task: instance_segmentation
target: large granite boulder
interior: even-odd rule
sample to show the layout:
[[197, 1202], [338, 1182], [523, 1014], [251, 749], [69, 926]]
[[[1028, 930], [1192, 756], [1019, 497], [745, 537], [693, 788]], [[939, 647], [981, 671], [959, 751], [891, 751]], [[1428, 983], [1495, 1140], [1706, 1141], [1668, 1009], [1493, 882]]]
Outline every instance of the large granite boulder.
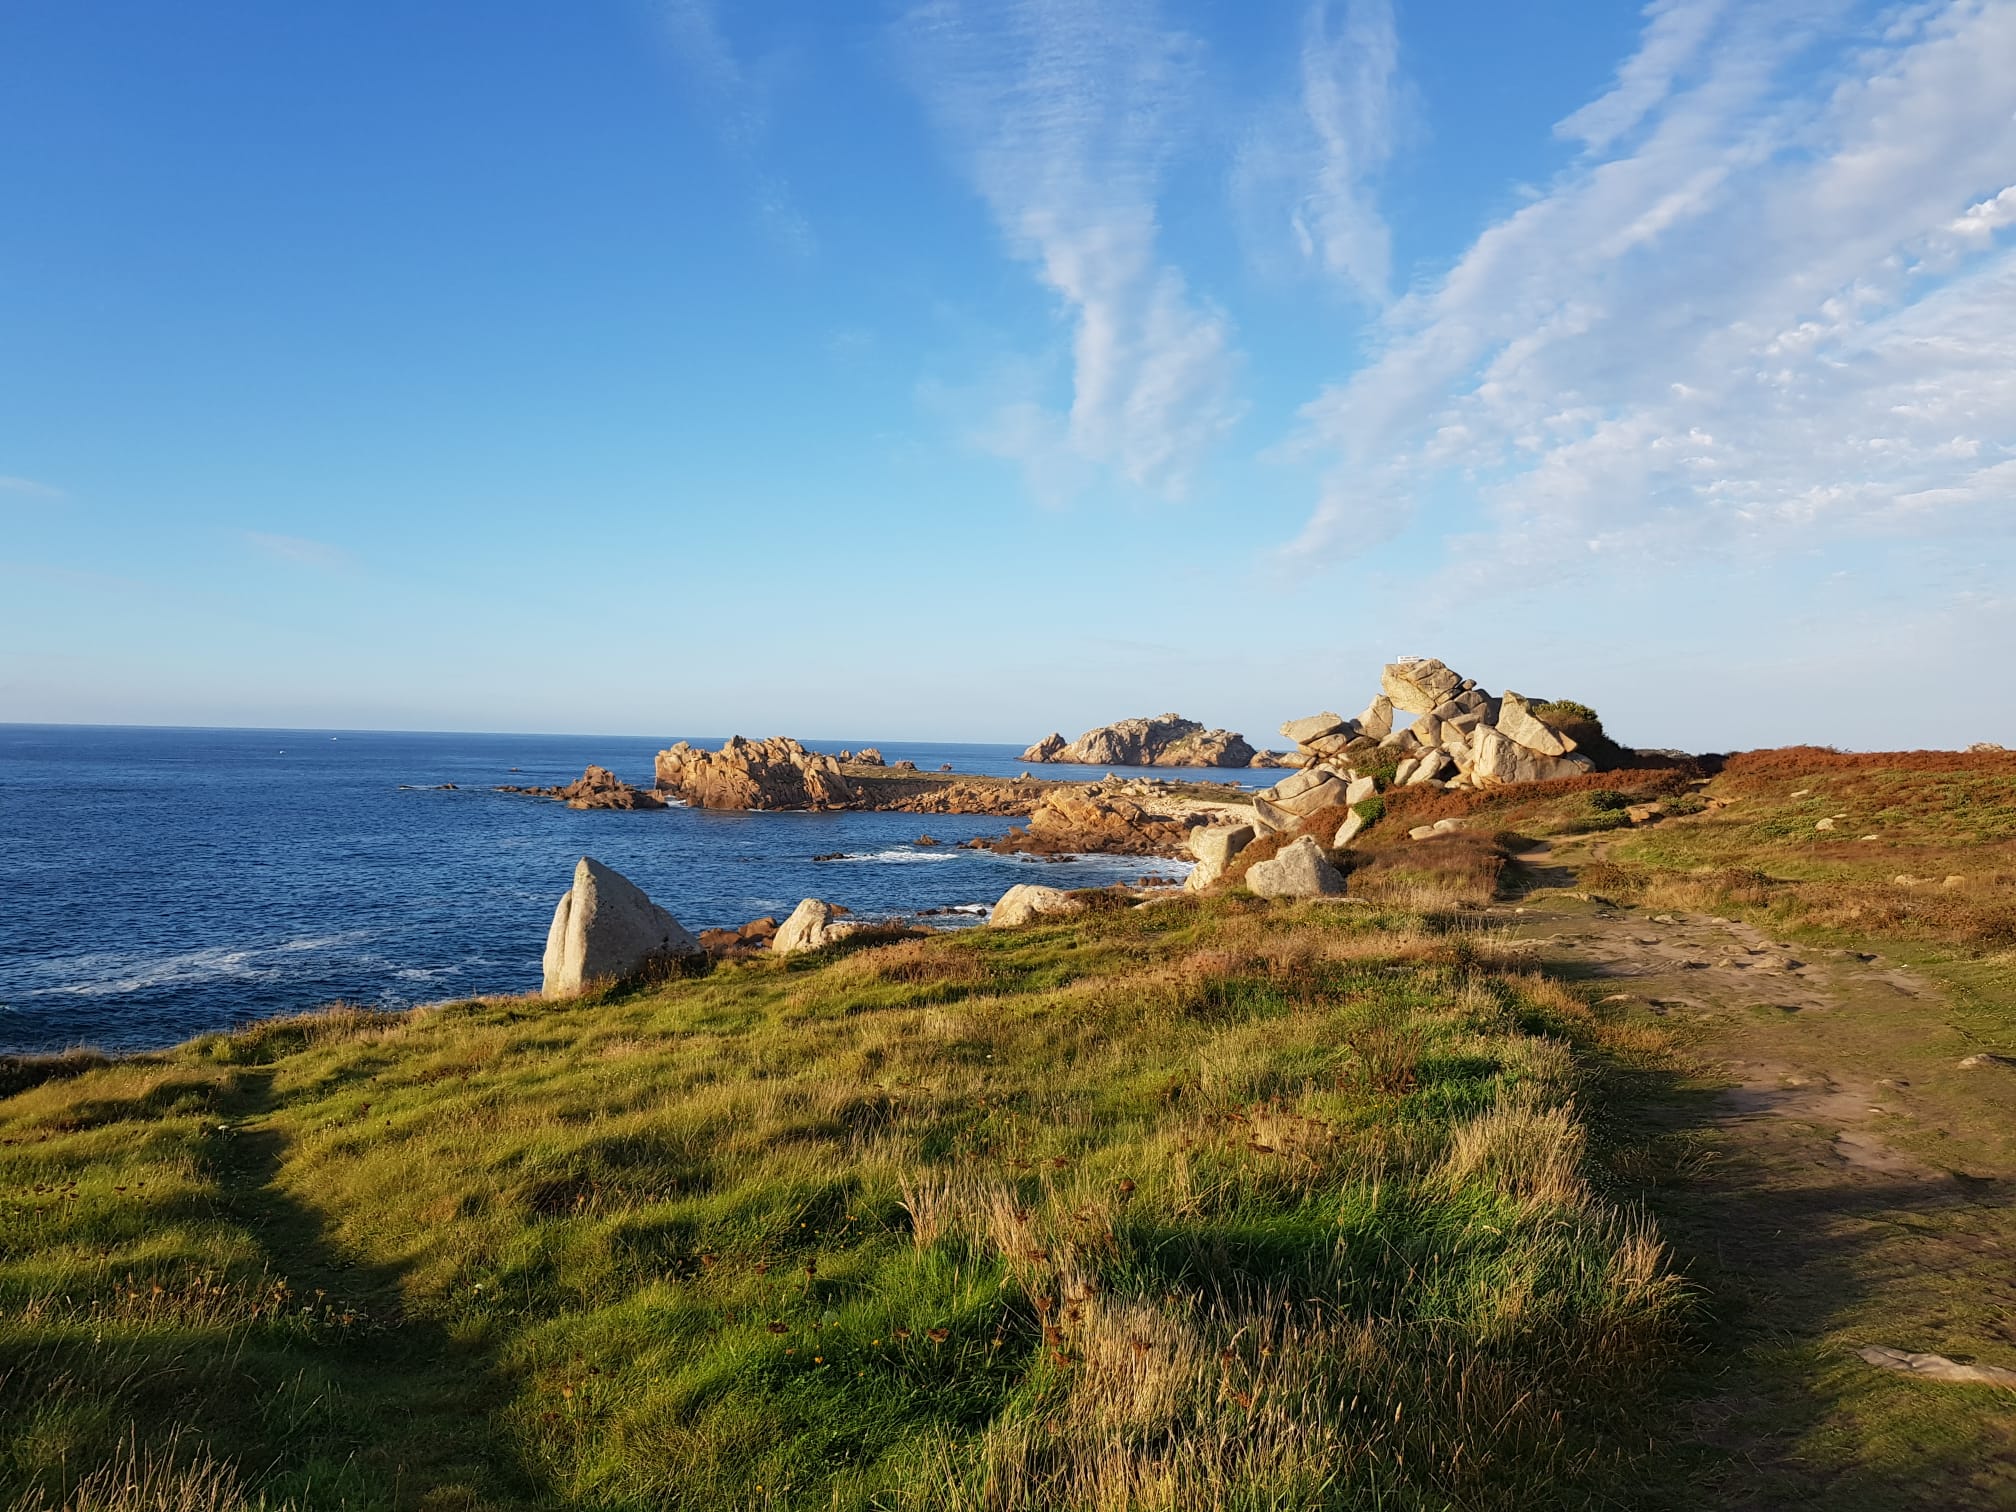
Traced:
[[1349, 788], [1348, 781], [1326, 767], [1311, 767], [1298, 773], [1299, 778], [1315, 776], [1318, 780], [1307, 783], [1292, 794], [1282, 795], [1278, 791], [1274, 801], [1277, 806], [1300, 818], [1305, 818], [1327, 808], [1344, 804]]
[[1193, 831], [1189, 839], [1189, 848], [1197, 863], [1185, 883], [1186, 890], [1199, 891], [1209, 887], [1222, 877], [1232, 861], [1257, 836], [1253, 825], [1224, 826], [1215, 825]]
[[1392, 700], [1382, 692], [1355, 721], [1362, 734], [1375, 741], [1382, 740], [1392, 733], [1395, 709]]
[[1594, 763], [1582, 755], [1551, 756], [1531, 750], [1492, 726], [1480, 725], [1472, 732], [1469, 749], [1470, 764], [1466, 774], [1474, 786], [1489, 787], [1575, 776], [1593, 769]]
[[1332, 850], [1342, 850], [1348, 848], [1367, 826], [1369, 821], [1355, 808], [1350, 811], [1333, 838]]
[[1394, 709], [1416, 715], [1429, 713], [1462, 689], [1462, 678], [1438, 659], [1409, 657], [1388, 665], [1382, 671], [1382, 691]]
[[1345, 731], [1350, 721], [1328, 711], [1311, 716], [1288, 721], [1280, 726], [1280, 734], [1300, 745], [1307, 745], [1317, 739]]
[[1046, 916], [1063, 916], [1081, 912], [1085, 906], [1084, 902], [1059, 889], [1036, 884], [1018, 884], [1005, 892], [991, 910], [988, 922], [989, 927], [1014, 927], [1026, 924]]
[[1270, 801], [1265, 795], [1256, 797], [1253, 804], [1255, 829], [1262, 835], [1273, 834], [1293, 827], [1298, 817]]
[[842, 918], [844, 910], [817, 898], [805, 898], [770, 939], [770, 951], [780, 955], [788, 955], [820, 949], [858, 932], [861, 924]]
[[1495, 726], [1498, 731], [1524, 747], [1545, 756], [1565, 756], [1575, 751], [1576, 743], [1570, 738], [1546, 724], [1534, 714], [1527, 700], [1509, 690], [1503, 695]]
[[544, 953], [542, 995], [552, 997], [576, 994], [597, 982], [617, 980], [637, 974], [657, 961], [703, 954], [700, 944], [675, 919], [619, 873], [585, 856], [577, 863], [572, 886], [556, 906]]
[[1343, 895], [1347, 889], [1344, 877], [1328, 860], [1319, 844], [1312, 838], [1304, 836], [1287, 845], [1273, 858], [1253, 864], [1245, 873], [1245, 885], [1256, 895], [1267, 898], [1300, 898]]
[[1041, 740], [1027, 747], [1019, 758], [1025, 762], [1048, 763], [1063, 759], [1061, 754], [1067, 747], [1068, 743], [1060, 732], [1053, 732]]

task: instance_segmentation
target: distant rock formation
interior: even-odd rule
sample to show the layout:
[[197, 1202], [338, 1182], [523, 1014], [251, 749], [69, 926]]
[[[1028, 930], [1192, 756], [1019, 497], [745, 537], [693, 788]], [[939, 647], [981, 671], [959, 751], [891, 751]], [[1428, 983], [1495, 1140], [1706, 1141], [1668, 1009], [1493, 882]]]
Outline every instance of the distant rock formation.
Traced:
[[665, 801], [652, 791], [635, 787], [617, 777], [607, 768], [590, 764], [576, 782], [563, 786], [546, 787], [505, 785], [496, 790], [558, 799], [577, 810], [598, 809], [635, 810], [665, 808]]
[[[1305, 763], [1300, 771], [1259, 795], [1255, 803], [1258, 827], [1266, 833], [1286, 829], [1322, 809], [1361, 803], [1382, 783], [1455, 789], [1491, 787], [1577, 775], [1595, 769], [1596, 762], [1577, 746], [1584, 741], [1615, 754], [1590, 711], [1576, 706], [1549, 706], [1511, 692], [1497, 698], [1435, 659], [1404, 658], [1383, 668], [1380, 695], [1355, 719], [1328, 712], [1284, 723], [1280, 733], [1294, 741]], [[1363, 826], [1346, 822], [1336, 843], [1341, 847]], [[1414, 715], [1413, 723], [1395, 730], [1396, 712]]]
[[1238, 767], [1253, 765], [1258, 754], [1242, 735], [1222, 729], [1207, 730], [1199, 723], [1170, 712], [1156, 718], [1132, 718], [1088, 731], [1069, 744], [1056, 732], [1024, 750], [1024, 761], [1111, 766]]
[[682, 741], [656, 755], [655, 787], [681, 795], [690, 806], [711, 809], [837, 809], [853, 806], [857, 794], [834, 757], [810, 751], [796, 740], [782, 737], [754, 742], [736, 735], [715, 753]]
[[585, 856], [578, 861], [570, 890], [557, 902], [543, 957], [542, 996], [553, 997], [577, 994], [594, 983], [633, 976], [656, 961], [701, 955], [701, 946], [671, 914], [651, 901], [640, 889], [613, 870]]

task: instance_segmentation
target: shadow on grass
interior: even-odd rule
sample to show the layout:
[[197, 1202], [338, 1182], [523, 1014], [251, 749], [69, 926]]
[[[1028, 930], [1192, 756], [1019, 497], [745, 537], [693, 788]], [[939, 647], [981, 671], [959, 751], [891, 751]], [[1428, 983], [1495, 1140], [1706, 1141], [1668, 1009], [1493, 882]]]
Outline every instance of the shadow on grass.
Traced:
[[[403, 1266], [360, 1264], [344, 1255], [323, 1212], [293, 1196], [281, 1180], [289, 1140], [263, 1120], [276, 1110], [270, 1069], [250, 1069], [216, 1108], [224, 1120], [209, 1148], [206, 1163], [222, 1215], [257, 1243], [272, 1274], [286, 1279], [296, 1298], [325, 1298], [355, 1312], [358, 1322], [339, 1335], [308, 1347], [254, 1337], [231, 1361], [248, 1397], [309, 1400], [290, 1423], [277, 1423], [265, 1408], [248, 1417], [241, 1404], [225, 1404], [221, 1422], [200, 1425], [219, 1452], [230, 1452], [270, 1495], [302, 1506], [490, 1508], [557, 1504], [496, 1418], [513, 1391], [481, 1337], [456, 1338], [441, 1323], [408, 1314], [402, 1294]], [[234, 1425], [245, 1431], [244, 1443], [232, 1443]]]

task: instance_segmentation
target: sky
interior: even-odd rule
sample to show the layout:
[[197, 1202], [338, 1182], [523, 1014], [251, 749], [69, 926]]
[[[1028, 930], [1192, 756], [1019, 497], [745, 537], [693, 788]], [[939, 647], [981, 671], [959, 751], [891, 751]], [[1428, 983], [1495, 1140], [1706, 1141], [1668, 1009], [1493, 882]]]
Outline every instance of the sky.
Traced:
[[361, 0], [337, 6], [229, 0], [0, 0], [0, 720], [1016, 741], [1170, 709], [1269, 744], [1282, 719], [1364, 707], [1385, 660], [1434, 654], [1490, 687], [1591, 703], [1626, 743], [1705, 750], [1803, 742], [1881, 749], [2016, 737], [2016, 0], [1658, 0], [1650, 6], [1365, 0]]

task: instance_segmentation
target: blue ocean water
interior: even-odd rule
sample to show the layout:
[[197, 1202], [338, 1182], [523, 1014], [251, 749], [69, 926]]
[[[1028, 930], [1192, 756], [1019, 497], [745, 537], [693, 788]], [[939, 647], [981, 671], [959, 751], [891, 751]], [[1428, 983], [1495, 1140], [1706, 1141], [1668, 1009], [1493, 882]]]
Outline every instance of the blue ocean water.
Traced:
[[[1004, 832], [1006, 819], [868, 813], [585, 812], [492, 787], [571, 782], [591, 760], [646, 786], [661, 738], [176, 729], [0, 725], [0, 1054], [87, 1044], [122, 1050], [165, 1045], [209, 1030], [338, 1001], [394, 1006], [475, 994], [537, 989], [546, 927], [579, 855], [590, 854], [631, 878], [691, 929], [736, 925], [817, 895], [870, 918], [990, 903], [1017, 880], [1090, 887], [1183, 868], [1142, 858], [1084, 857], [1062, 864], [955, 849], [956, 841]], [[860, 741], [925, 768], [1010, 776], [1023, 768], [1015, 747]], [[1241, 779], [1258, 786], [1273, 773], [1157, 771], [1154, 775]], [[1044, 776], [1099, 778], [1101, 769], [1048, 767]], [[945, 846], [915, 846], [926, 831]]]

